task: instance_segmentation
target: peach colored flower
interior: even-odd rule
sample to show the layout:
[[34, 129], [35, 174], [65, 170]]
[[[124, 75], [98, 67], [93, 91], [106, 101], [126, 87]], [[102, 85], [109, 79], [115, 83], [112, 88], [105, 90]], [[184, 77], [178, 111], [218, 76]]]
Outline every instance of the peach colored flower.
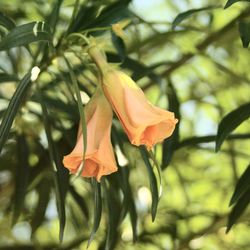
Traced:
[[176, 123], [178, 122], [173, 113], [154, 106], [147, 100], [143, 92], [129, 76], [122, 72], [111, 68], [107, 63], [104, 56], [101, 53], [96, 47], [92, 47], [88, 52], [101, 71], [102, 75], [102, 84], [103, 90], [113, 109], [117, 115], [132, 144], [137, 145], [146, 145], [149, 150], [153, 145], [171, 136], [175, 128]]
[[[108, 102], [105, 97], [100, 88], [98, 89], [89, 102], [85, 108], [85, 115], [87, 127], [87, 146], [85, 156], [85, 161], [83, 171], [81, 175], [85, 177], [95, 177], [99, 182], [102, 175], [108, 175], [118, 170], [117, 168], [114, 155], [113, 150], [110, 139], [110, 135], [112, 122], [112, 110]], [[63, 162], [64, 166], [69, 169], [71, 173], [76, 173], [78, 169], [81, 165], [83, 161], [83, 153], [84, 149], [83, 140], [83, 136], [81, 126], [79, 128], [76, 145], [72, 152], [64, 157]]]

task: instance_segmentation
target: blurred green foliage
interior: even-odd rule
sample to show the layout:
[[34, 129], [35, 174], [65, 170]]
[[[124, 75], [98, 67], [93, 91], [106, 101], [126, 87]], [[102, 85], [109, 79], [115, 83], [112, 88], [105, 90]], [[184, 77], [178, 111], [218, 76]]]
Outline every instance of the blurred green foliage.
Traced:
[[[250, 89], [249, 56], [250, 27], [249, 23], [250, 1], [218, 1], [128, 0], [113, 1], [109, 0], [96, 1], [92, 0], [22, 0], [0, 0], [0, 224], [0, 249], [85, 249], [89, 242], [89, 249], [204, 249], [250, 249], [249, 211], [247, 207], [250, 201], [249, 146]], [[151, 102], [158, 106], [175, 112], [179, 122], [173, 135], [162, 143], [157, 145], [152, 152], [131, 145], [116, 119], [113, 123], [112, 135], [119, 171], [102, 179], [100, 184], [91, 179], [75, 178], [62, 166], [62, 157], [71, 151], [75, 142], [81, 110], [79, 96], [82, 95], [82, 103], [86, 103], [95, 90], [97, 79], [95, 68], [87, 53], [87, 41], [94, 40], [105, 50], [109, 62], [118, 65], [136, 81]], [[35, 66], [39, 67], [40, 73], [37, 78], [34, 72]]]

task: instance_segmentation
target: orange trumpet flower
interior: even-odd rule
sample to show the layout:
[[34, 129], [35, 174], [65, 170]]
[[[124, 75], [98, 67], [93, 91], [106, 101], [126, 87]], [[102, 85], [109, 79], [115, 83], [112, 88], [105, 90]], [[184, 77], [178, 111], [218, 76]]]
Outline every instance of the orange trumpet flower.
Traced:
[[102, 73], [102, 87], [105, 94], [112, 107], [119, 119], [123, 127], [126, 132], [131, 143], [135, 145], [146, 145], [148, 151], [157, 143], [171, 136], [175, 128], [176, 123], [178, 122], [173, 113], [154, 106], [147, 100], [143, 92], [129, 76], [122, 72], [114, 69], [109, 66], [103, 54], [95, 47], [91, 47], [88, 52]]
[[[96, 92], [88, 103], [85, 108], [85, 115], [87, 127], [87, 144], [85, 156], [85, 161], [83, 170], [81, 175], [85, 177], [95, 177], [98, 182], [103, 175], [108, 175], [116, 171], [117, 171], [117, 167], [110, 138], [111, 127], [112, 123], [112, 110], [107, 100], [99, 87]], [[69, 169], [71, 173], [76, 173], [79, 168], [83, 162], [83, 154], [84, 150], [82, 129], [80, 125], [79, 128], [76, 145], [72, 152], [64, 157], [63, 162], [64, 166]]]

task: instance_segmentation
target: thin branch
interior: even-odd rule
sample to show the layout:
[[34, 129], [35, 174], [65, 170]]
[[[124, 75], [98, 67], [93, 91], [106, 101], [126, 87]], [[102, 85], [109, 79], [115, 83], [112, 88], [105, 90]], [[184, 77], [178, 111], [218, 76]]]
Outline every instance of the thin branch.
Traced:
[[[216, 139], [216, 135], [209, 135], [205, 136], [195, 137], [188, 138], [184, 140], [183, 140], [177, 145], [176, 149], [179, 149], [188, 146], [194, 146], [197, 144], [203, 143], [207, 143], [214, 142]], [[250, 133], [245, 133], [247, 134], [237, 134], [229, 135], [227, 139], [225, 139], [229, 141], [232, 140], [239, 140], [250, 139]]]
[[[221, 37], [227, 33], [232, 29], [235, 28], [235, 25], [239, 19], [243, 18], [248, 16], [250, 12], [250, 8], [247, 8], [247, 9], [238, 15], [221, 29], [216, 31], [212, 33], [196, 46], [197, 50], [199, 51], [203, 51], [212, 43], [218, 41]], [[162, 77], [168, 76], [183, 65], [192, 58], [198, 54], [196, 53], [189, 53], [182, 55], [182, 57], [159, 75]], [[143, 90], [145, 90], [152, 86], [155, 83], [151, 81], [144, 85]]]

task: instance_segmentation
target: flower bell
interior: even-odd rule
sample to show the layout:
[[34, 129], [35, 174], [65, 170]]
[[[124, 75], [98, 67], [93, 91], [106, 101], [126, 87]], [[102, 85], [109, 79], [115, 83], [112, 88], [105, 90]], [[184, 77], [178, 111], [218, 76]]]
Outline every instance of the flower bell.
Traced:
[[175, 118], [174, 113], [164, 110], [153, 105], [147, 100], [143, 92], [131, 78], [123, 72], [113, 69], [106, 61], [105, 57], [97, 47], [91, 47], [89, 50], [89, 54], [101, 72], [102, 78], [102, 85], [103, 91], [125, 130], [131, 143], [138, 146], [141, 145], [145, 145], [150, 150], [155, 144], [171, 136], [175, 128], [175, 124], [179, 121]]
[[[112, 121], [112, 110], [107, 100], [103, 94], [101, 89], [99, 87], [88, 103], [85, 108], [85, 116], [87, 127], [87, 144], [84, 162], [84, 167], [81, 175], [85, 177], [95, 177], [98, 182], [103, 175], [108, 175], [118, 170], [117, 168], [112, 146], [111, 143], [110, 136]], [[73, 150], [70, 154], [65, 156], [63, 160], [64, 166], [69, 169], [71, 173], [76, 173], [81, 166], [83, 162], [83, 154], [84, 150], [82, 129], [80, 125], [79, 128], [76, 145]]]

